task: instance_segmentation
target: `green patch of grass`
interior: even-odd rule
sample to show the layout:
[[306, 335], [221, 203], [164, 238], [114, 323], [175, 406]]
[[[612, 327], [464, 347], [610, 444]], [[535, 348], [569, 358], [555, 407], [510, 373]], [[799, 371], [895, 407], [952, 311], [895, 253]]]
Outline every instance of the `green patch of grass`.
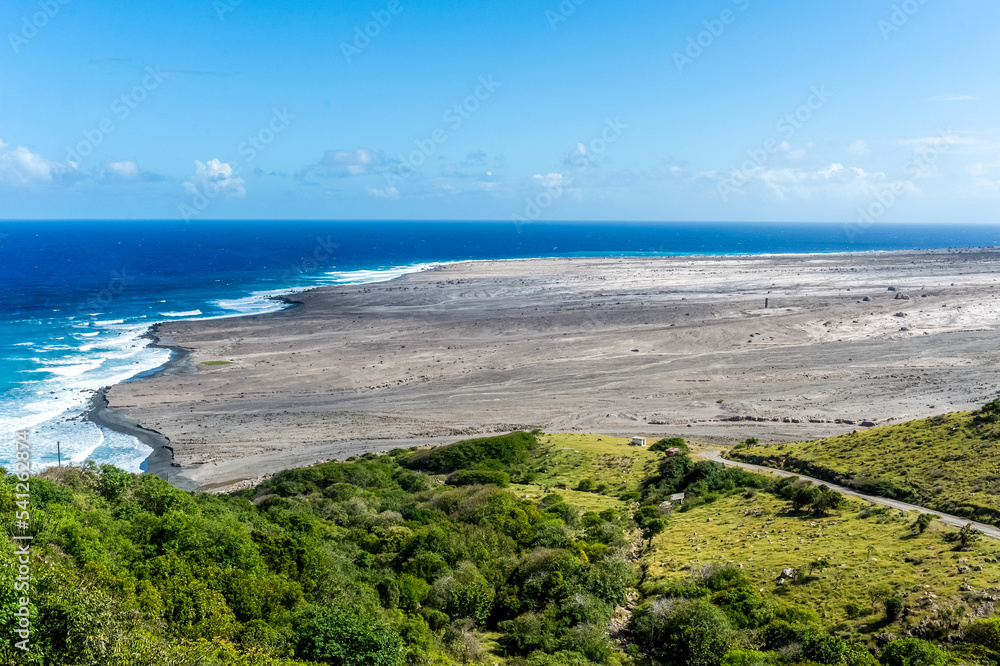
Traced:
[[[647, 569], [647, 586], [663, 586], [682, 581], [709, 564], [734, 564], [741, 567], [767, 598], [779, 603], [818, 612], [823, 624], [848, 634], [867, 635], [887, 631], [899, 635], [922, 622], [951, 622], [951, 617], [963, 618], [997, 592], [1000, 581], [1000, 564], [993, 561], [1000, 553], [1000, 542], [982, 541], [972, 552], [957, 552], [942, 537], [951, 529], [936, 521], [920, 536], [910, 528], [916, 516], [854, 501], [838, 515], [823, 518], [794, 514], [785, 502], [767, 492], [734, 494], [671, 516], [666, 531], [655, 538], [642, 560]], [[882, 603], [873, 608], [872, 595], [881, 592], [901, 596], [909, 614], [892, 625], [885, 623]], [[778, 579], [785, 568], [793, 568], [803, 577], [779, 586]], [[971, 569], [959, 572], [960, 565]]]
[[914, 503], [957, 515], [1000, 525], [1000, 437], [1000, 425], [989, 407], [974, 412], [952, 413], [808, 442], [750, 447], [732, 452], [732, 457], [769, 466], [795, 470], [885, 496], [909, 500]]
[[630, 446], [630, 439], [616, 438], [603, 435], [568, 433], [544, 434], [539, 437], [540, 447], [532, 454], [531, 470], [535, 475], [534, 484], [560, 492], [583, 487], [604, 494], [617, 495], [622, 492], [637, 489], [644, 478], [655, 471], [656, 463], [663, 458], [663, 454], [651, 451], [644, 447]]
[[225, 361], [202, 361], [200, 364], [210, 366], [223, 366], [231, 364], [233, 362]]

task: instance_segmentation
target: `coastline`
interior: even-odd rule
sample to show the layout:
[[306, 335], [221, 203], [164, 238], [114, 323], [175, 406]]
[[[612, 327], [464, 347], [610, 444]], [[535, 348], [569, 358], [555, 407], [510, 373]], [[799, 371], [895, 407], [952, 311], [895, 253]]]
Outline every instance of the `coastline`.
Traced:
[[[145, 473], [150, 473], [169, 481], [171, 468], [178, 466], [174, 461], [174, 452], [168, 437], [157, 431], [146, 428], [120, 411], [110, 407], [107, 394], [115, 385], [102, 387], [95, 392], [87, 409], [83, 414], [83, 419], [96, 425], [137, 439], [153, 450], [142, 462]], [[191, 350], [181, 346], [162, 343], [158, 334], [159, 328], [163, 321], [151, 325], [139, 338], [151, 340], [147, 347], [165, 349], [171, 352], [169, 359], [160, 367], [140, 373], [119, 384], [141, 381], [163, 375], [195, 372]], [[189, 490], [194, 488], [183, 488]]]
[[[384, 282], [320, 287], [293, 294], [298, 306], [260, 315], [211, 320], [169, 322], [155, 329], [158, 344], [187, 351], [185, 372], [178, 357], [153, 376], [109, 389], [110, 405], [171, 440], [176, 464], [167, 471], [172, 482], [188, 487], [221, 488], [288, 467], [376, 450], [449, 441], [521, 427], [614, 434], [675, 434], [734, 441], [749, 435], [786, 442], [924, 414], [936, 403], [971, 405], [994, 389], [993, 375], [981, 370], [982, 382], [952, 396], [937, 395], [966, 362], [943, 356], [937, 335], [950, 335], [944, 351], [970, 358], [992, 353], [991, 322], [995, 323], [992, 275], [1000, 254], [995, 250], [940, 251], [723, 257], [608, 257], [460, 262]], [[915, 291], [912, 300], [894, 300], [887, 286]], [[202, 360], [227, 360], [222, 368], [196, 364]]]
[[[105, 386], [95, 391], [86, 410], [82, 414], [83, 420], [136, 439], [153, 450], [141, 463], [144, 473], [151, 473], [185, 490], [194, 490], [195, 486], [180, 479], [173, 473], [180, 465], [174, 462], [174, 451], [170, 445], [170, 439], [161, 433], [144, 427], [137, 421], [109, 405], [107, 394], [114, 386], [177, 374], [191, 374], [197, 372], [197, 367], [192, 358], [192, 350], [177, 344], [167, 344], [162, 341], [159, 332], [160, 327], [171, 322], [163, 321], [151, 324], [139, 338], [149, 340], [147, 348], [167, 349], [171, 356], [159, 367], [139, 373], [117, 384]], [[217, 319], [244, 317], [259, 317], [280, 312], [303, 305], [303, 301], [292, 299], [299, 291], [290, 291], [286, 294], [276, 294], [270, 298], [283, 303], [287, 306], [279, 310], [260, 314], [228, 315], [218, 317], [196, 318], [189, 321], [209, 321]]]

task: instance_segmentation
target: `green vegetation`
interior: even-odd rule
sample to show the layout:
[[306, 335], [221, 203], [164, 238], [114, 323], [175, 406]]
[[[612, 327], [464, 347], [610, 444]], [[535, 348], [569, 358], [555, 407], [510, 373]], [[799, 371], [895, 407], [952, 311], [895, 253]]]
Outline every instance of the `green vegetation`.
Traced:
[[672, 438], [667, 438], [659, 440], [649, 447], [650, 451], [658, 452], [666, 451], [669, 449], [678, 449], [685, 452], [691, 451], [689, 447], [684, 439], [679, 437]]
[[232, 363], [229, 361], [203, 361], [199, 364], [210, 366], [224, 366]]
[[881, 496], [909, 501], [919, 505], [975, 520], [1000, 525], [1000, 400], [995, 400], [978, 411], [946, 414], [915, 421], [873, 428], [844, 435], [808, 442], [762, 446], [737, 446], [730, 455], [735, 459], [791, 470]]
[[[415, 666], [570, 666], [988, 664], [1000, 659], [1000, 619], [987, 618], [1000, 591], [999, 545], [970, 531], [950, 530], [889, 509], [849, 501], [828, 489], [795, 479], [778, 479], [628, 445], [628, 440], [589, 435], [550, 435], [536, 432], [475, 439], [436, 449], [411, 449], [282, 472], [257, 487], [224, 495], [192, 494], [175, 489], [154, 476], [133, 476], [109, 466], [51, 469], [31, 480], [33, 608], [32, 652], [17, 663], [74, 665]], [[12, 590], [16, 558], [9, 538], [0, 547], [0, 613], [8, 640], [17, 603]], [[2, 476], [0, 510], [15, 509], [15, 476]]]

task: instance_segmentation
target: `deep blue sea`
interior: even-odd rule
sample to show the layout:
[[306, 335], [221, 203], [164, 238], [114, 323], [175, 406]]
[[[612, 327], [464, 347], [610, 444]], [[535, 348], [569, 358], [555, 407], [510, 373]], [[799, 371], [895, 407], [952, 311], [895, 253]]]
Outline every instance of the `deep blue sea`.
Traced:
[[148, 222], [67, 221], [63, 222], [0, 222], [0, 286], [3, 296], [0, 318], [0, 466], [11, 467], [15, 430], [30, 429], [36, 467], [55, 464], [58, 440], [64, 461], [109, 462], [136, 472], [150, 450], [135, 440], [79, 420], [95, 390], [152, 371], [168, 360], [168, 351], [148, 348], [141, 336], [152, 323], [171, 320], [233, 316], [271, 311], [283, 307], [270, 296], [323, 285], [380, 281], [440, 263], [465, 260], [569, 256], [694, 255], [855, 252], [1000, 245], [1000, 226], [878, 225], [853, 238], [839, 224], [597, 223], [552, 223], [519, 225], [501, 222]]

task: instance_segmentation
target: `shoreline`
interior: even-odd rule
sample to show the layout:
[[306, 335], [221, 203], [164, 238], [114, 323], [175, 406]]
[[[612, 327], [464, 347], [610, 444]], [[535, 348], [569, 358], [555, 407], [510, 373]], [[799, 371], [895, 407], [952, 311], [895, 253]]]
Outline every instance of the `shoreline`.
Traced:
[[[191, 350], [181, 346], [162, 344], [158, 335], [158, 328], [163, 322], [158, 322], [151, 325], [139, 338], [151, 340], [145, 347], [167, 349], [171, 354], [167, 361], [157, 368], [140, 373], [118, 384], [102, 387], [95, 392], [87, 409], [83, 414], [83, 419], [96, 425], [137, 439], [153, 451], [140, 463], [144, 473], [150, 473], [169, 481], [171, 468], [180, 466], [174, 462], [174, 451], [170, 444], [170, 438], [157, 431], [146, 428], [120, 411], [110, 407], [107, 394], [114, 386], [134, 382], [139, 382], [167, 374], [194, 372]], [[182, 488], [189, 491], [194, 488]]]
[[[174, 461], [174, 452], [168, 437], [154, 430], [144, 428], [140, 423], [109, 406], [107, 394], [114, 386], [153, 379], [161, 375], [194, 373], [198, 370], [192, 359], [192, 350], [178, 345], [162, 344], [158, 332], [160, 326], [171, 321], [162, 321], [151, 324], [137, 339], [151, 340], [145, 347], [170, 350], [171, 355], [161, 366], [139, 373], [117, 384], [109, 385], [96, 390], [88, 406], [82, 414], [83, 420], [136, 439], [154, 450], [139, 464], [144, 473], [150, 473], [171, 482], [171, 469], [181, 466]], [[273, 300], [284, 302], [286, 307], [274, 312], [181, 320], [172, 321], [206, 321], [234, 317], [255, 317], [282, 311], [303, 305], [302, 301], [292, 300], [292, 296], [299, 292], [271, 296]], [[182, 488], [190, 491], [195, 488]]]
[[[543, 265], [578, 266], [584, 264], [614, 264], [676, 266], [687, 263], [695, 266], [708, 265], [732, 265], [748, 262], [752, 264], [780, 263], [805, 264], [816, 261], [831, 262], [841, 258], [843, 266], [870, 261], [888, 261], [896, 257], [911, 257], [915, 258], [996, 255], [996, 248], [971, 248], [912, 251], [903, 250], [815, 253], [784, 255], [662, 255], [602, 255], [598, 257], [519, 258], [491, 260], [466, 260], [438, 263], [427, 270], [396, 276], [386, 281], [336, 285], [319, 285], [284, 296], [276, 295], [276, 300], [282, 300], [291, 307], [266, 313], [228, 317], [226, 325], [219, 325], [220, 319], [178, 320], [154, 325], [149, 332], [156, 346], [170, 349], [174, 354], [156, 373], [129, 382], [145, 384], [181, 374], [201, 373], [199, 377], [213, 378], [220, 370], [207, 370], [195, 364], [192, 355], [194, 349], [177, 344], [177, 338], [162, 340], [160, 328], [168, 324], [173, 332], [182, 329], [185, 333], [206, 328], [223, 329], [244, 328], [267, 329], [272, 317], [293, 317], [293, 321], [309, 321], [312, 315], [321, 316], [315, 310], [308, 316], [299, 316], [311, 309], [303, 306], [331, 297], [371, 292], [380, 294], [402, 290], [409, 290], [413, 284], [425, 284], [442, 277], [458, 277], [463, 282], [463, 274], [498, 273], [514, 273], [522, 269], [528, 272]], [[165, 435], [139, 425], [142, 419], [113, 418], [109, 427], [116, 425], [129, 429], [124, 433], [136, 436], [143, 435], [159, 444], [147, 460], [150, 472], [165, 474], [173, 484], [192, 487], [225, 487], [226, 483], [214, 480], [209, 482], [206, 465], [232, 468], [234, 473], [238, 466], [232, 458], [209, 458], [197, 461], [187, 460], [187, 464], [176, 463], [164, 465], [164, 448], [171, 440]], [[328, 445], [317, 447], [311, 462], [329, 459], [332, 448], [339, 445], [346, 451], [367, 447], [365, 441], [371, 443], [380, 442], [379, 448], [387, 447], [392, 443], [402, 445], [419, 440], [429, 443], [442, 443], [450, 438], [453, 442], [458, 436], [443, 436], [437, 432], [415, 433], [410, 436], [394, 437], [352, 436], [335, 430], [336, 438], [328, 440]], [[783, 424], [799, 424], [799, 419], [787, 417], [758, 417], [749, 413], [728, 415], [729, 429], [758, 425], [757, 421]], [[872, 423], [885, 420], [863, 415], [859, 418], [813, 419], [813, 423], [833, 423], [838, 420], [837, 427], [845, 427], [850, 421]], [[256, 469], [255, 479], [284, 467], [284, 461], [272, 467], [282, 456], [267, 455], [268, 469]], [[671, 426], [670, 420], [652, 419], [647, 425]], [[689, 421], [685, 427], [712, 428], [697, 424], [706, 422], [695, 419]], [[252, 421], [256, 416], [252, 409], [247, 413], [243, 407], [239, 414]], [[315, 445], [303, 443], [295, 446], [301, 454]], [[704, 432], [705, 436], [726, 438], [725, 432]], [[296, 458], [296, 466], [310, 463], [298, 455], [288, 458]], [[116, 409], [116, 407], [100, 407], [95, 416], [100, 420], [102, 411]], [[102, 392], [122, 393], [118, 384]], [[678, 424], [672, 432], [685, 435], [679, 428], [685, 424]], [[287, 322], [271, 328], [281, 329], [288, 326]], [[366, 307], [363, 298], [355, 307]], [[463, 430], [457, 419], [454, 430]], [[617, 427], [614, 432], [632, 432]], [[180, 468], [192, 473], [181, 475]], [[160, 440], [149, 433], [155, 433], [164, 440]], [[199, 467], [207, 471], [194, 473]], [[221, 418], [217, 413], [212, 412], [214, 418]], [[522, 424], [536, 421], [520, 420]], [[474, 427], [468, 436], [476, 434]], [[234, 482], [241, 481], [233, 476]], [[606, 429], [599, 430], [612, 434]]]

